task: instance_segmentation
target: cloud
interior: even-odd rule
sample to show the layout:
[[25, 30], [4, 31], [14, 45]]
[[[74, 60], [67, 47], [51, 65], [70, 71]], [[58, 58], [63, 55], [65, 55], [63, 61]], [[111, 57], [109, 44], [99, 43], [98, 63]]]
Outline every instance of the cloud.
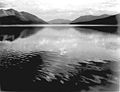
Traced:
[[48, 10], [52, 10], [56, 9], [59, 10], [57, 9], [62, 10], [75, 10], [91, 6], [96, 3], [100, 3], [102, 1], [103, 3], [104, 0], [19, 0], [19, 3], [18, 0], [3, 0], [6, 2], [10, 3], [16, 7], [16, 8], [23, 9], [34, 8], [38, 8], [45, 11]]
[[7, 6], [8, 5], [2, 2], [0, 2], [0, 8], [3, 8]]

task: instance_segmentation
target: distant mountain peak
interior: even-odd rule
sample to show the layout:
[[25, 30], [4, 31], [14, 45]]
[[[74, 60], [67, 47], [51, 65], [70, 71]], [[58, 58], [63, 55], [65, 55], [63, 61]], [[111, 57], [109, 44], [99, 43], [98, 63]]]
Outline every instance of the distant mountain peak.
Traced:
[[67, 19], [54, 19], [49, 21], [48, 22], [48, 23], [53, 24], [69, 24], [71, 21]]

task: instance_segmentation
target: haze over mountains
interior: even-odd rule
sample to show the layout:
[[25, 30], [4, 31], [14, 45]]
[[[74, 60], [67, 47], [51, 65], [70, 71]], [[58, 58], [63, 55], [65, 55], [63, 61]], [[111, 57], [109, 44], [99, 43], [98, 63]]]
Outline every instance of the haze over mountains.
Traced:
[[48, 23], [53, 24], [67, 24], [71, 23], [71, 21], [67, 19], [56, 19], [48, 21]]

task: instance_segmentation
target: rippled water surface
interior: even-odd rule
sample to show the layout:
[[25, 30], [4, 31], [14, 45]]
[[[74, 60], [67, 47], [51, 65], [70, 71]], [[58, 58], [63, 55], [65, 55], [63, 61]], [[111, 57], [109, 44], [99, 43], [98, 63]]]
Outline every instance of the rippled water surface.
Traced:
[[[95, 69], [101, 68], [101, 71], [107, 68], [104, 67], [103, 69], [103, 66], [96, 66], [99, 68], [95, 68], [94, 64], [101, 62], [101, 63], [112, 62], [114, 66], [109, 67], [109, 68], [113, 67], [113, 70], [119, 72], [119, 68], [116, 68], [119, 66], [120, 56], [120, 36], [116, 34], [105, 33], [96, 31], [90, 29], [78, 28], [77, 29], [73, 27], [46, 27], [42, 28], [39, 27], [35, 28], [23, 28], [18, 37], [12, 41], [5, 40], [8, 38], [3, 37], [4, 40], [1, 40], [0, 43], [0, 57], [2, 57], [3, 53], [11, 52], [18, 52], [27, 53], [45, 51], [53, 52], [58, 53], [51, 59], [52, 63], [53, 61], [60, 62], [60, 66], [58, 66], [54, 62], [54, 65], [47, 68], [45, 69], [49, 69], [47, 73], [50, 72], [57, 75], [57, 72], [58, 73], [62, 73], [67, 75], [67, 72], [74, 70], [73, 68], [71, 69], [71, 67], [67, 67], [67, 65], [71, 64], [75, 64], [79, 62], [82, 66], [82, 61], [86, 61], [85, 69], [87, 69], [89, 67], [94, 70]], [[93, 74], [93, 75], [95, 79], [94, 80], [90, 80], [86, 75], [80, 77], [83, 78], [83, 79], [91, 81], [99, 83], [101, 78], [105, 79], [106, 78], [96, 75]], [[51, 77], [46, 77], [47, 81], [51, 81], [51, 79], [55, 79], [54, 76], [51, 75]], [[59, 71], [58, 67], [61, 67], [62, 65], [63, 68], [62, 69], [66, 69], [66, 71], [61, 70], [61, 69]], [[11, 31], [10, 37], [11, 37], [15, 38]], [[116, 80], [114, 80], [114, 83], [117, 79], [118, 81], [118, 75], [117, 77], [115, 76]], [[93, 88], [100, 89], [100, 87], [94, 86], [95, 87]], [[93, 91], [96, 92], [95, 89], [91, 88], [91, 90], [95, 90]], [[63, 59], [64, 63], [60, 61], [62, 59]], [[60, 82], [64, 84], [64, 81], [62, 81]], [[58, 68], [52, 66], [56, 65], [57, 67]], [[56, 59], [54, 58], [58, 58], [58, 61], [57, 59]], [[9, 29], [12, 30], [12, 29], [13, 28]], [[109, 75], [108, 73], [107, 77]], [[91, 87], [90, 85], [89, 89]], [[16, 31], [17, 33], [17, 28]], [[91, 61], [91, 65], [90, 63]], [[115, 61], [115, 65], [114, 63]]]

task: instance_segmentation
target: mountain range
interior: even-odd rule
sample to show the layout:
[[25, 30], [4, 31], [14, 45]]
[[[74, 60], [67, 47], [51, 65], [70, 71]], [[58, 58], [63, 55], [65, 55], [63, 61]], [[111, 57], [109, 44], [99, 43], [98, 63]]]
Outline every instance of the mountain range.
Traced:
[[8, 25], [13, 24], [46, 24], [48, 23], [43, 20], [32, 14], [25, 12], [19, 12], [13, 9], [9, 9], [5, 10], [4, 9], [0, 9], [0, 24], [2, 25], [6, 24], [4, 25], [8, 24], [6, 25], [10, 24]]
[[16, 11], [18, 10], [10, 9], [6, 9], [8, 10], [2, 9], [0, 9], [0, 25], [5, 25], [20, 24], [82, 24], [86, 25], [86, 24], [90, 25], [88, 24], [93, 24], [93, 25], [95, 24], [100, 25], [98, 24], [107, 25], [119, 25], [120, 21], [120, 14], [111, 15], [105, 14], [97, 16], [98, 15], [89, 15], [81, 16], [72, 21], [71, 21], [67, 19], [57, 19], [51, 20], [47, 22], [36, 16], [27, 12], [21, 11], [23, 12]]

